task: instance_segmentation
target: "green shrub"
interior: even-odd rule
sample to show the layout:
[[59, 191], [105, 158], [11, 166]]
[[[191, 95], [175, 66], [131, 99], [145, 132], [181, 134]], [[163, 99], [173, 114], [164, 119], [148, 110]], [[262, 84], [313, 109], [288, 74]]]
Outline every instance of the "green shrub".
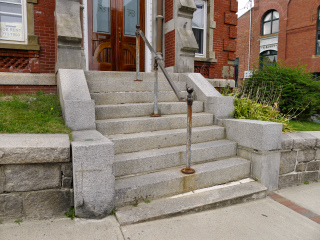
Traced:
[[237, 98], [236, 96], [235, 101], [235, 113], [234, 117], [240, 119], [250, 119], [255, 120], [268, 121], [282, 123], [283, 125], [283, 131], [286, 132], [290, 132], [294, 130], [288, 125], [289, 123], [290, 118], [282, 114], [278, 111], [276, 106], [272, 106], [266, 105], [259, 103], [256, 101], [246, 98]]
[[[305, 67], [300, 65], [296, 66], [286, 67], [284, 63], [280, 62], [279, 64], [266, 66], [261, 70], [257, 70], [253, 71], [252, 79], [246, 80], [242, 89], [246, 95], [250, 95], [249, 92], [256, 93], [258, 89], [264, 88], [265, 94], [263, 94], [258, 102], [263, 102], [265, 96], [268, 97], [271, 91], [277, 91], [281, 92], [281, 96], [279, 100], [279, 111], [284, 114], [297, 115], [299, 112], [299, 119], [307, 119], [312, 114], [320, 112], [320, 81], [316, 81], [313, 75], [307, 71]], [[256, 100], [254, 94], [251, 94], [250, 99]]]

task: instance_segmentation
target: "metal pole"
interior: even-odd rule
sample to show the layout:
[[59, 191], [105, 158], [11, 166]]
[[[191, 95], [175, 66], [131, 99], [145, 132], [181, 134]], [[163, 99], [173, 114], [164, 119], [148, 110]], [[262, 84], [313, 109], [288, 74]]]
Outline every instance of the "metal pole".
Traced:
[[161, 116], [158, 111], [158, 64], [157, 59], [155, 59], [154, 64], [154, 69], [156, 76], [154, 84], [154, 113], [150, 116], [153, 117], [159, 117]]
[[249, 34], [249, 44], [248, 59], [248, 71], [250, 71], [250, 67], [251, 55], [251, 39], [252, 23], [252, 0], [248, 0], [250, 1], [250, 19]]
[[136, 25], [136, 80], [134, 81], [143, 81], [140, 78], [140, 25]]
[[186, 168], [182, 169], [181, 172], [185, 174], [191, 174], [195, 173], [195, 170], [191, 168], [191, 145], [192, 127], [192, 112], [193, 96], [192, 94], [194, 90], [194, 89], [190, 87], [188, 88], [187, 89], [188, 94], [187, 99], [188, 110], [187, 125], [187, 150], [186, 148], [187, 156], [187, 161]]

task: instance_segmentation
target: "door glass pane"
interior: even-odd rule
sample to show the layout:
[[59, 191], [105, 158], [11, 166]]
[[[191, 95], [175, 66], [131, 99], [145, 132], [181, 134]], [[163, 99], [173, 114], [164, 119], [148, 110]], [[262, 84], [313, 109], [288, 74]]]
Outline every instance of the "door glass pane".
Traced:
[[123, 11], [124, 19], [124, 35], [129, 36], [135, 36], [136, 29], [136, 25], [139, 24], [139, 0], [124, 0], [124, 13]]
[[110, 0], [93, 0], [93, 32], [110, 33]]
[[272, 33], [276, 33], [279, 32], [279, 20], [276, 20], [272, 22]]
[[16, 4], [0, 3], [0, 12], [13, 13], [18, 14], [22, 14], [22, 8], [20, 4], [18, 4], [20, 5]]
[[192, 27], [199, 28], [204, 28], [204, 3], [202, 2], [203, 3], [196, 2], [196, 4], [197, 10], [194, 12], [192, 22]]
[[200, 29], [192, 28], [194, 29], [192, 29], [195, 36], [196, 40], [198, 44], [199, 49], [196, 52], [196, 53], [201, 54], [203, 54], [203, 34], [204, 30]]
[[263, 30], [263, 35], [271, 34], [271, 22], [266, 22], [268, 23], [264, 23]]

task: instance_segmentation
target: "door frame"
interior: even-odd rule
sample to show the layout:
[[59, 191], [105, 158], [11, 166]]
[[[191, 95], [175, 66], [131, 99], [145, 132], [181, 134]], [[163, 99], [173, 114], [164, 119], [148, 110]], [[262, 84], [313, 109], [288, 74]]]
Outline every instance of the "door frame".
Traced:
[[[157, 4], [153, 0], [145, 0], [145, 33], [146, 37], [154, 48], [155, 46], [155, 35], [154, 31], [155, 23], [154, 18], [155, 20], [156, 13], [153, 8], [154, 7], [152, 6]], [[86, 61], [85, 70], [89, 72], [89, 41], [88, 36], [89, 38], [88, 29], [88, 1], [91, 1], [89, 0], [83, 0], [83, 38], [84, 56]], [[145, 49], [144, 58], [145, 58], [144, 62], [144, 66], [145, 72], [151, 72], [153, 68], [153, 64], [152, 57], [151, 53], [147, 47]]]

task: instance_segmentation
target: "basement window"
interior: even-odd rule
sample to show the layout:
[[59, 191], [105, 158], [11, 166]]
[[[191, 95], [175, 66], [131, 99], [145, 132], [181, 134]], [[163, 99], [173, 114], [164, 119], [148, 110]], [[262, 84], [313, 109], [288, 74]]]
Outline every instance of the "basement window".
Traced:
[[26, 0], [0, 0], [0, 42], [5, 43], [26, 43], [27, 39], [26, 28], [27, 30], [26, 23]]
[[197, 9], [194, 13], [193, 15], [192, 24], [192, 29], [199, 47], [199, 48], [196, 52], [196, 56], [199, 57], [206, 57], [206, 39], [207, 19], [207, 5], [206, 1], [200, 0], [196, 0], [195, 2]]

